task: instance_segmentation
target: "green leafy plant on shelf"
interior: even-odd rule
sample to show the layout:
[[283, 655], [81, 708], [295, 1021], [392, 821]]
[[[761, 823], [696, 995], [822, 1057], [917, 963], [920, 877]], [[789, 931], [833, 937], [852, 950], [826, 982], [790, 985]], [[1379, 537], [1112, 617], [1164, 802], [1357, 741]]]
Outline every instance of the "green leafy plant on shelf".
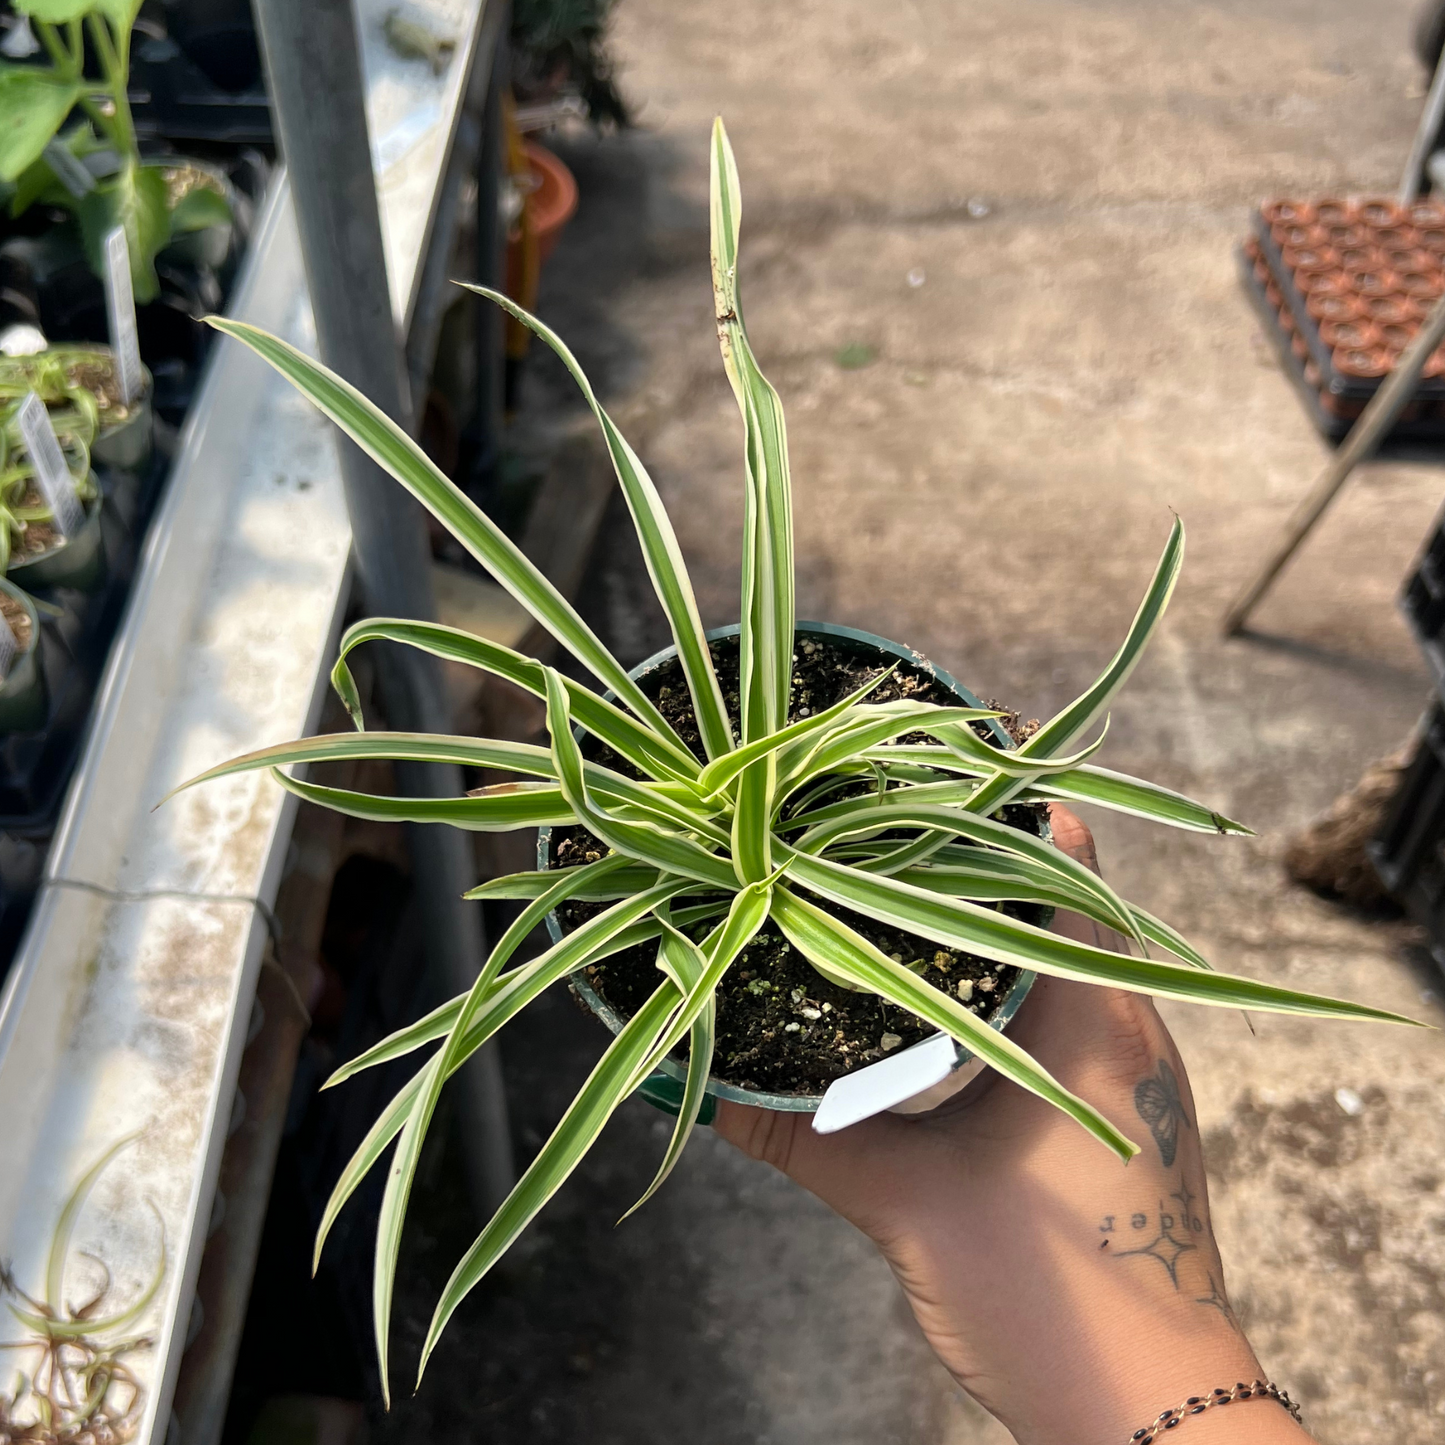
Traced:
[[[675, 534], [647, 471], [599, 404], [573, 356], [553, 332], [498, 293], [475, 288], [524, 322], [556, 352], [582, 389], [601, 427], [673, 637], [702, 745], [696, 756], [637, 682], [518, 548], [429, 461], [418, 445], [345, 382], [274, 337], [240, 322], [214, 320], [279, 370], [401, 483], [609, 690], [608, 700], [540, 662], [454, 628], [389, 618], [359, 622], [345, 634], [332, 680], [359, 730], [271, 747], [219, 765], [191, 783], [264, 767], [297, 796], [360, 818], [437, 822], [481, 832], [578, 824], [599, 842], [601, 857], [583, 866], [523, 873], [481, 884], [468, 897], [524, 900], [526, 906], [494, 947], [472, 989], [343, 1066], [328, 1085], [431, 1044], [439, 1046], [382, 1113], [340, 1177], [318, 1233], [317, 1255], [342, 1206], [394, 1141], [378, 1226], [374, 1282], [375, 1333], [385, 1375], [393, 1283], [402, 1225], [425, 1134], [447, 1078], [544, 989], [629, 946], [656, 942], [657, 986], [624, 1024], [515, 1188], [457, 1266], [438, 1303], [423, 1349], [422, 1368], [452, 1313], [573, 1170], [617, 1107], [682, 1043], [690, 1046], [680, 1113], [649, 1196], [672, 1169], [699, 1115], [712, 1068], [717, 986], [764, 925], [777, 929], [827, 980], [877, 995], [958, 1041], [1008, 1079], [1061, 1109], [1124, 1160], [1137, 1146], [973, 1009], [884, 953], [838, 915], [841, 909], [939, 945], [1048, 975], [1196, 1003], [1306, 1015], [1405, 1021], [1384, 1012], [1214, 971], [1181, 935], [1036, 836], [999, 820], [1006, 803], [1083, 801], [1198, 833], [1249, 831], [1180, 794], [1087, 762], [1098, 743], [1077, 747], [1133, 670], [1162, 615], [1180, 570], [1184, 533], [1177, 522], [1125, 641], [1093, 687], [1012, 750], [986, 741], [971, 725], [996, 715], [984, 709], [868, 699], [881, 677], [815, 716], [787, 721], [795, 631], [790, 485], [783, 408], [750, 349], [736, 283], [741, 198], [732, 154], [720, 121], [712, 135], [712, 267], [721, 355], [745, 424], [745, 501], [737, 733], [731, 722]], [[484, 670], [545, 699], [550, 747], [468, 737], [366, 732], [347, 656], [369, 640], [390, 640]], [[379, 797], [311, 783], [278, 771], [283, 765], [358, 758], [434, 760], [513, 772], [525, 779], [450, 800]], [[1000, 911], [1006, 899], [1076, 910], [1134, 940], [1132, 956], [1075, 942]], [[606, 905], [536, 957], [515, 965], [512, 956], [540, 922], [567, 901]], [[630, 774], [587, 759], [574, 728], [626, 761]]]
[[[38, 486], [35, 466], [23, 440], [18, 416], [25, 392], [10, 396], [0, 384], [0, 577], [6, 574], [15, 561], [65, 546], [65, 539], [54, 531], [54, 512]], [[59, 404], [48, 408], [80, 505], [88, 510], [101, 495], [91, 467], [91, 448], [99, 427], [95, 397], [87, 389], [67, 387], [59, 393]]]
[[[13, 0], [13, 9], [28, 19], [49, 63], [0, 65], [0, 181], [8, 192], [9, 214], [17, 216], [39, 201], [74, 212], [90, 264], [97, 275], [103, 274], [103, 239], [117, 224], [125, 229], [136, 301], [146, 303], [159, 293], [154, 263], [158, 253], [177, 236], [230, 222], [232, 212], [219, 180], [201, 167], [172, 160], [148, 162], [141, 158], [127, 92], [131, 35], [141, 0]], [[87, 75], [87, 38], [101, 74]], [[80, 175], [85, 185], [68, 185], [61, 171]], [[77, 110], [80, 118], [62, 134], [62, 128]], [[53, 140], [67, 155], [46, 150]]]

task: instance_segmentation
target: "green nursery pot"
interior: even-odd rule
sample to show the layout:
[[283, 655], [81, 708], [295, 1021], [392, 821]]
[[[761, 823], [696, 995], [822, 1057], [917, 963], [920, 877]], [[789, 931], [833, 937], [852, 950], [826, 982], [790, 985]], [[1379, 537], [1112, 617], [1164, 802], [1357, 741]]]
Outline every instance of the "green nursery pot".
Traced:
[[21, 587], [29, 591], [62, 587], [84, 592], [97, 591], [107, 578], [107, 564], [101, 522], [102, 498], [98, 496], [86, 505], [86, 517], [80, 528], [57, 547], [28, 559], [16, 560], [13, 555], [7, 572]]
[[[898, 659], [933, 678], [965, 706], [979, 708], [986, 706], [954, 678], [911, 649], [864, 631], [825, 623], [798, 622], [795, 637], [819, 639], [848, 654], [887, 663]], [[762, 1108], [791, 1112], [817, 1112], [822, 1094], [777, 1093], [743, 1088], [715, 1078], [708, 1080], [708, 1096]], [[687, 1069], [669, 1057], [643, 1084], [637, 1092], [666, 1112], [676, 1114], [681, 1103]], [[580, 970], [568, 979], [576, 996], [616, 1034], [627, 1020], [595, 990]], [[1036, 974], [1022, 970], [987, 1022], [997, 1030], [1004, 1030], [1022, 1005], [1035, 980]], [[982, 1071], [983, 1062], [960, 1048], [959, 1065], [935, 1097], [919, 1096], [920, 1108], [931, 1107]], [[636, 666], [628, 675], [638, 681], [675, 657], [677, 649], [669, 647]], [[538, 867], [551, 867], [550, 847], [551, 827], [539, 830]], [[554, 911], [545, 920], [552, 942], [559, 942], [566, 933]], [[1001, 744], [1012, 748], [1012, 740], [999, 721], [991, 719], [987, 724]], [[738, 635], [740, 629], [735, 625], [707, 632], [708, 642]], [[711, 1122], [716, 1105], [705, 1101], [700, 1122]], [[913, 1112], [906, 1101], [897, 1112]]]
[[44, 725], [48, 711], [46, 685], [39, 664], [40, 625], [37, 611], [32, 600], [23, 590], [0, 577], [0, 590], [23, 607], [30, 619], [31, 627], [29, 643], [17, 656], [8, 675], [0, 685], [0, 733], [37, 730]]

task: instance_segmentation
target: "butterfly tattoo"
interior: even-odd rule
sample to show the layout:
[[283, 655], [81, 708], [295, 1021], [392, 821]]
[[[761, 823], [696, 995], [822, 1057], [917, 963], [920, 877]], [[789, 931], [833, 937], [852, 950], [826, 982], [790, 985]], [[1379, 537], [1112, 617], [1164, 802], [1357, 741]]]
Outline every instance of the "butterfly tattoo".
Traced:
[[1177, 1152], [1179, 1125], [1191, 1126], [1182, 1102], [1177, 1076], [1167, 1061], [1160, 1060], [1156, 1075], [1143, 1080], [1135, 1087], [1134, 1100], [1137, 1112], [1148, 1126], [1159, 1149], [1162, 1161], [1166, 1168], [1174, 1164]]

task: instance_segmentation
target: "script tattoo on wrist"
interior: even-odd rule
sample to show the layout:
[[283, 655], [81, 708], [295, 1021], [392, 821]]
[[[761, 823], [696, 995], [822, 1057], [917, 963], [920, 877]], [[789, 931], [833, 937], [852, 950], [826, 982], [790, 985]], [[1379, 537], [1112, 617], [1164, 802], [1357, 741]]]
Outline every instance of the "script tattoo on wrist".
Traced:
[[1183, 1105], [1177, 1076], [1168, 1061], [1161, 1059], [1154, 1074], [1139, 1082], [1133, 1091], [1136, 1111], [1148, 1126], [1159, 1150], [1162, 1162], [1166, 1168], [1171, 1168], [1177, 1156], [1179, 1128], [1192, 1126]]

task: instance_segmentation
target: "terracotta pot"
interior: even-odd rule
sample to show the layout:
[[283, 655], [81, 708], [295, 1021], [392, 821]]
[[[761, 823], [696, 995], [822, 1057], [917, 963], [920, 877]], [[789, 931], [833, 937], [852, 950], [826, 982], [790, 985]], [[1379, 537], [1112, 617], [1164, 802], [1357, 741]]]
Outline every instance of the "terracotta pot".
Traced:
[[1327, 320], [1342, 321], [1368, 315], [1367, 304], [1352, 294], [1314, 294], [1307, 297], [1306, 306], [1309, 313], [1317, 322]]
[[1300, 279], [1300, 286], [1307, 296], [1348, 294], [1354, 289], [1351, 278], [1342, 271], [1334, 271], [1309, 275]]
[[1388, 265], [1384, 254], [1379, 248], [1369, 245], [1362, 245], [1341, 252], [1339, 258], [1341, 268], [1352, 274], [1356, 274], [1381, 269]]
[[1282, 254], [1285, 265], [1297, 274], [1313, 274], [1335, 269], [1342, 264], [1341, 259], [1330, 247], [1304, 248], [1284, 247]]
[[1251, 261], [1256, 261], [1260, 258], [1262, 253], [1258, 239], [1251, 235], [1244, 240], [1242, 247], [1244, 253]]
[[1338, 225], [1356, 223], [1359, 219], [1358, 210], [1354, 203], [1345, 199], [1335, 198], [1325, 198], [1314, 203], [1312, 219], [1318, 224], [1327, 227]]
[[1445, 206], [1434, 200], [1427, 199], [1414, 201], [1407, 209], [1410, 220], [1417, 227], [1430, 227], [1445, 228]]
[[1440, 264], [1439, 259], [1431, 252], [1419, 245], [1390, 252], [1385, 251], [1386, 264], [1399, 274], [1420, 273], [1430, 274], [1439, 270]]
[[1392, 358], [1383, 346], [1362, 349], [1342, 348], [1333, 352], [1332, 360], [1335, 370], [1343, 375], [1358, 378], [1378, 378], [1387, 375], [1392, 365]]
[[1418, 272], [1402, 274], [1398, 277], [1396, 289], [1405, 295], [1417, 300], [1426, 302], [1435, 300], [1445, 293], [1445, 277], [1437, 270], [1430, 272]]
[[1445, 347], [1438, 348], [1427, 359], [1422, 372], [1424, 377], [1433, 379], [1445, 375]]
[[1423, 318], [1423, 311], [1415, 301], [1403, 295], [1394, 294], [1359, 301], [1360, 313], [1366, 315], [1378, 325], [1401, 325], [1418, 324]]
[[1296, 332], [1291, 335], [1291, 350], [1296, 359], [1302, 362], [1308, 358], [1309, 354], [1308, 344], [1302, 336]]
[[1357, 222], [1348, 222], [1319, 227], [1328, 243], [1338, 250], [1348, 249], [1354, 246], [1371, 243], [1371, 231]]
[[1282, 295], [1271, 277], [1265, 284], [1265, 293], [1267, 301], [1277, 310], [1285, 310]]
[[1374, 228], [1390, 227], [1408, 223], [1407, 215], [1399, 205], [1391, 201], [1380, 198], [1359, 203], [1357, 215], [1362, 222]]
[[1271, 274], [1268, 264], [1261, 258], [1257, 258], [1253, 261], [1252, 270], [1256, 281], [1262, 286], [1266, 286], [1271, 280]]
[[1318, 214], [1318, 208], [1308, 202], [1285, 199], [1273, 199], [1263, 203], [1260, 208], [1262, 216], [1272, 226], [1277, 223], [1308, 225], [1314, 221]]
[[1382, 267], [1371, 271], [1353, 273], [1351, 279], [1357, 293], [1363, 297], [1385, 296], [1398, 289], [1398, 279], [1392, 270]]
[[1394, 355], [1400, 353], [1418, 331], [1418, 327], [1399, 324], [1377, 327], [1380, 340]]
[[1422, 247], [1436, 255], [1445, 254], [1445, 227], [1437, 228], [1421, 228], [1417, 230], [1417, 236]]
[[1306, 384], [1313, 389], [1318, 389], [1322, 382], [1322, 376], [1318, 365], [1312, 360], [1307, 360], [1304, 365], [1302, 374]]
[[575, 212], [578, 202], [578, 191], [575, 179], [566, 165], [554, 153], [531, 141], [524, 141], [523, 148], [535, 186], [525, 198], [530, 225], [537, 242], [539, 258], [543, 263], [550, 257], [564, 228]]
[[1405, 219], [1397, 222], [1375, 226], [1371, 229], [1376, 243], [1388, 250], [1412, 247], [1418, 244], [1418, 230]]
[[1380, 329], [1368, 319], [1357, 318], [1343, 321], [1324, 321], [1320, 323], [1319, 331], [1322, 341], [1332, 350], [1367, 350], [1385, 343]]
[[1285, 336], [1294, 337], [1298, 329], [1292, 313], [1288, 307], [1280, 306], [1277, 319], [1278, 323]]
[[1329, 244], [1329, 236], [1327, 231], [1320, 226], [1279, 223], [1271, 228], [1271, 236], [1280, 247], [1313, 247]]

